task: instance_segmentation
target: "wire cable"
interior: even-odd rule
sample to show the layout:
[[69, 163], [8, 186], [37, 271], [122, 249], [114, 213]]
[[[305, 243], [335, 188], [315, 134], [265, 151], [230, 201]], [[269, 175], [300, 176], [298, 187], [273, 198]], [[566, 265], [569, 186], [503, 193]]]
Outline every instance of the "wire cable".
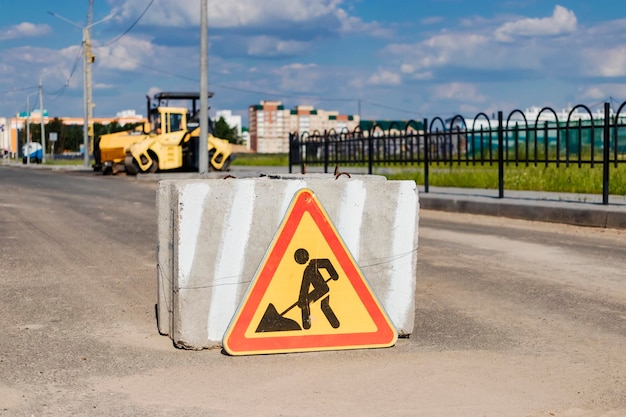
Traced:
[[69, 84], [77, 68], [84, 49], [84, 45], [81, 45], [77, 55], [72, 69], [65, 83], [62, 87], [57, 90], [53, 92], [49, 92], [44, 89], [44, 93], [49, 99], [53, 101], [57, 99], [63, 95]]
[[154, 0], [150, 0], [150, 1], [144, 10], [130, 27], [125, 31], [117, 37], [103, 45], [104, 46], [108, 46], [118, 41], [131, 31], [139, 22], [154, 2]]
[[34, 85], [36, 86], [32, 86], [20, 88], [16, 88], [9, 90], [4, 91], [0, 91], [0, 94], [8, 94], [16, 92], [30, 90], [34, 90], [38, 89], [38, 86]]
[[415, 112], [390, 106], [377, 103], [366, 100], [361, 99], [361, 102], [366, 103], [373, 106], [390, 110], [392, 110], [404, 113], [414, 115], [415, 117], [416, 113]]

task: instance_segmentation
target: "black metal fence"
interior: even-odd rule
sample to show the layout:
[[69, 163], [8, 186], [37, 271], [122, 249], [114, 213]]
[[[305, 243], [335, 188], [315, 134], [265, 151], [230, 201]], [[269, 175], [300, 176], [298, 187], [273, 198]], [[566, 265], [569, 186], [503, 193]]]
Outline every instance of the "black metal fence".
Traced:
[[614, 111], [607, 102], [601, 111], [594, 113], [585, 105], [578, 105], [560, 116], [554, 109], [547, 107], [537, 110], [530, 116], [519, 110], [513, 110], [505, 119], [502, 112], [498, 112], [496, 118], [489, 118], [485, 113], [480, 113], [470, 121], [459, 115], [445, 120], [439, 117], [429, 120], [391, 123], [384, 131], [378, 124], [367, 130], [357, 128], [353, 130], [295, 133], [290, 133], [289, 172], [296, 166], [324, 166], [324, 172], [329, 172], [329, 167], [352, 165], [366, 166], [371, 175], [375, 166], [401, 164], [423, 164], [426, 193], [429, 187], [429, 169], [433, 164], [498, 165], [499, 198], [504, 197], [504, 168], [512, 163], [516, 166], [562, 165], [566, 166], [601, 165], [603, 169], [603, 204], [608, 204], [609, 188], [609, 169], [626, 163], [626, 101]]

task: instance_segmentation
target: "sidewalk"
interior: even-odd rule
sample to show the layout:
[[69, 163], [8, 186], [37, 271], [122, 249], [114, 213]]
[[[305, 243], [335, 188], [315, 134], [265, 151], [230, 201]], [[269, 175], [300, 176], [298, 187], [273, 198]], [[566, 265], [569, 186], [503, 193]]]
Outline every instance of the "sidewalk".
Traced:
[[498, 199], [498, 190], [430, 187], [428, 193], [424, 192], [424, 186], [418, 186], [420, 193], [420, 207], [424, 209], [505, 217], [529, 220], [570, 224], [574, 225], [607, 228], [626, 229], [626, 196], [609, 195], [609, 206], [602, 205], [602, 195], [557, 193], [504, 190], [504, 199]]

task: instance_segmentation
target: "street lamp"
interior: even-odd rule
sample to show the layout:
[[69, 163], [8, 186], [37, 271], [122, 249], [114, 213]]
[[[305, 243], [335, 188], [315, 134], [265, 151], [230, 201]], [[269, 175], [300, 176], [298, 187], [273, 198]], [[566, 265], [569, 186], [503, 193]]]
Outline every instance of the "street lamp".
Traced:
[[92, 79], [91, 66], [94, 57], [91, 53], [90, 28], [114, 17], [114, 15], [110, 15], [97, 22], [83, 26], [53, 12], [48, 11], [49, 14], [75, 26], [82, 29], [83, 33], [82, 44], [84, 49], [83, 66], [84, 73], [83, 78], [83, 93], [84, 116], [83, 139], [84, 163], [84, 167], [89, 167], [89, 121], [93, 118], [92, 113], [93, 109], [91, 92], [92, 86]]

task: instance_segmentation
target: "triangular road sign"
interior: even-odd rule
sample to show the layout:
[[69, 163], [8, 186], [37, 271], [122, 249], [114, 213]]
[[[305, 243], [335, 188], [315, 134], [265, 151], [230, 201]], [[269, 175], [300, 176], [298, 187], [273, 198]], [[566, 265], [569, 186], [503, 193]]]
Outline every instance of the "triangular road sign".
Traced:
[[397, 332], [316, 196], [308, 189], [302, 189], [296, 193], [282, 223], [225, 334], [222, 347], [231, 355], [242, 355], [381, 347], [393, 346], [397, 339]]

